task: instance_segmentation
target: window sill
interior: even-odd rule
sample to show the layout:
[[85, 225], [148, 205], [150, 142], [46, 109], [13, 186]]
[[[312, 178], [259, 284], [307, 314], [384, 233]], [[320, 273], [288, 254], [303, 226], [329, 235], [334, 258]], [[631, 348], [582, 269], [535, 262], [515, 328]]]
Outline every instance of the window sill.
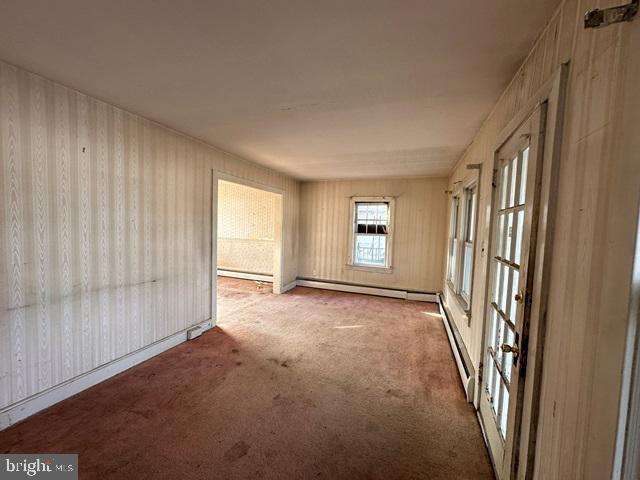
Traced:
[[346, 264], [345, 267], [348, 270], [364, 271], [364, 272], [388, 274], [393, 273], [393, 267], [379, 267], [362, 265], [352, 264]]
[[464, 313], [467, 318], [467, 321], [470, 325], [471, 319], [471, 312], [470, 307], [467, 301], [459, 294], [455, 292], [454, 285], [449, 281], [447, 281], [447, 285], [449, 289], [451, 296], [455, 298], [458, 304], [458, 306], [462, 309]]

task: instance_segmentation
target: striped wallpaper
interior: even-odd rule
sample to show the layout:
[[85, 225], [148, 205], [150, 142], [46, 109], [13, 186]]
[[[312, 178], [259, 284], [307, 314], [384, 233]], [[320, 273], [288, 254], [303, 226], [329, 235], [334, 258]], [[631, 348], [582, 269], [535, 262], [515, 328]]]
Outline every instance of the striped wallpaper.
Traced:
[[479, 248], [475, 263], [471, 323], [463, 314], [445, 285], [445, 295], [462, 338], [477, 369], [483, 357], [482, 347], [485, 282], [488, 264], [485, 250], [488, 246], [493, 155], [499, 133], [544, 83], [554, 76], [562, 63], [569, 62], [569, 74], [559, 175], [555, 230], [544, 358], [537, 443], [535, 479], [596, 479], [611, 478], [628, 307], [633, 245], [637, 215], [638, 158], [625, 158], [616, 151], [621, 127], [621, 81], [631, 52], [628, 48], [630, 24], [625, 23], [598, 29], [583, 29], [583, 14], [592, 8], [614, 5], [616, 1], [564, 0], [552, 17], [528, 56], [453, 172], [449, 186], [467, 175], [466, 164], [482, 163], [477, 240]]
[[0, 408], [8, 406], [211, 317], [212, 169], [284, 190], [284, 283], [294, 280], [297, 270], [297, 234], [299, 185], [296, 180], [233, 156], [157, 124], [0, 61]]
[[[344, 282], [372, 286], [430, 292], [441, 292], [446, 236], [447, 178], [416, 177], [358, 180], [303, 182], [301, 186], [300, 266], [299, 277]], [[347, 266], [352, 247], [350, 243], [351, 225], [350, 200], [352, 196], [376, 197], [391, 196], [396, 198], [393, 241], [392, 272], [386, 273], [353, 269]]]
[[275, 230], [276, 222], [277, 194], [239, 184], [220, 180], [218, 186], [218, 235], [217, 264], [218, 268], [247, 272], [273, 275], [274, 271]]

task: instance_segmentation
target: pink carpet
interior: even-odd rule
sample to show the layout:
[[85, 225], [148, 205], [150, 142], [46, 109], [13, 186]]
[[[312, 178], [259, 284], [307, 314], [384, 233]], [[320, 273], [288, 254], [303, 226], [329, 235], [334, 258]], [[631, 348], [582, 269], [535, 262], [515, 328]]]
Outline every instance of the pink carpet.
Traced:
[[278, 296], [270, 293], [270, 285], [260, 286], [250, 281], [219, 278], [220, 325], [196, 340], [181, 345], [0, 433], [0, 452], [79, 453], [80, 479], [385, 479], [487, 479], [494, 478], [473, 407], [466, 402], [442, 322], [433, 304], [302, 288]]

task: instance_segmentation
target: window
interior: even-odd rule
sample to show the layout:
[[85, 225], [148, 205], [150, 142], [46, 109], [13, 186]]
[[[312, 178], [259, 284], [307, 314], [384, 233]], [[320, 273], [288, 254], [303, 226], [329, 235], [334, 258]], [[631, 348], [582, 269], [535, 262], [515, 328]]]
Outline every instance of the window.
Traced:
[[387, 197], [381, 198], [352, 198], [353, 226], [352, 256], [350, 264], [356, 266], [379, 268], [391, 268], [391, 223], [393, 200]]
[[447, 279], [451, 288], [466, 309], [470, 307], [473, 267], [473, 257], [475, 234], [477, 194], [477, 188], [475, 184], [471, 184], [452, 196], [449, 238], [449, 252], [447, 274]]
[[475, 230], [476, 202], [476, 186], [466, 188], [464, 193], [465, 203], [464, 207], [465, 211], [464, 215], [465, 219], [464, 226], [464, 231], [462, 251], [462, 272], [460, 286], [460, 294], [468, 305], [470, 302], [473, 265], [473, 250]]
[[451, 205], [450, 231], [449, 234], [449, 248], [448, 271], [447, 279], [450, 283], [455, 284], [456, 278], [456, 266], [458, 238], [458, 234], [459, 228], [458, 229], [459, 211], [459, 197], [453, 195]]

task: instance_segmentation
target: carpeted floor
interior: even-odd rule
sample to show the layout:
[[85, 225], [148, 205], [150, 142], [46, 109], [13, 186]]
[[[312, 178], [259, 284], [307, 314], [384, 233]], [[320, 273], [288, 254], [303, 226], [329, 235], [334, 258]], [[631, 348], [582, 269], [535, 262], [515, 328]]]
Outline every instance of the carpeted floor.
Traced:
[[442, 323], [434, 304], [300, 288], [279, 296], [270, 293], [271, 285], [219, 277], [219, 327], [193, 341], [185, 343], [0, 433], [0, 452], [79, 453], [80, 479], [381, 479], [477, 479], [494, 478], [473, 407], [466, 402]]

